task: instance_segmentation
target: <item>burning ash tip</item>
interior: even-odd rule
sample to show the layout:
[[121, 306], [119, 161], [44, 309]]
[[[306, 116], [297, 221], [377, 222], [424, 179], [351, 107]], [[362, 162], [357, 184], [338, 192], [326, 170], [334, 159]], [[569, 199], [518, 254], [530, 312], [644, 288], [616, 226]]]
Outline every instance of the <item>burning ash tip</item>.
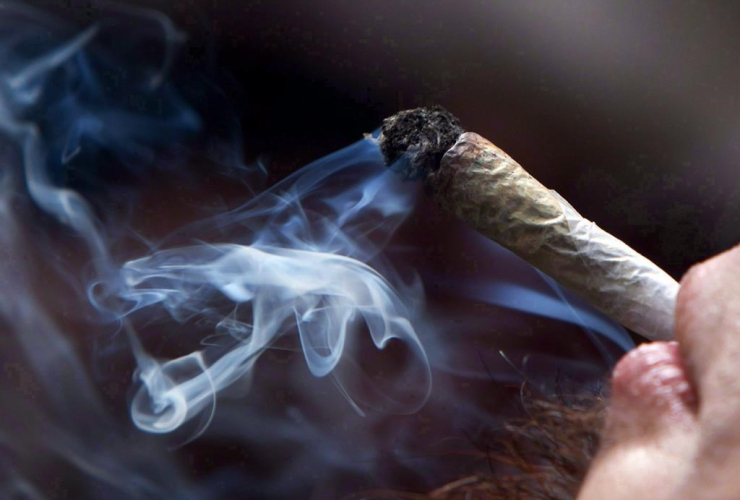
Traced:
[[459, 120], [442, 106], [437, 105], [429, 108], [419, 108], [402, 111], [384, 120], [379, 139], [379, 144], [386, 164], [401, 172], [407, 179], [424, 179], [429, 172], [437, 169], [443, 156], [455, 143], [464, 130], [460, 127]]

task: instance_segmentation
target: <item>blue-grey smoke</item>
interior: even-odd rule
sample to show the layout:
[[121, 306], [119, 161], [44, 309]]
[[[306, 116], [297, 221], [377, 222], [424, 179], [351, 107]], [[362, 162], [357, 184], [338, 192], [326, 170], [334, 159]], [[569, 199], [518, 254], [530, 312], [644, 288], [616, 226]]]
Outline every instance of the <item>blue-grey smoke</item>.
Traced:
[[[42, 498], [66, 494], [76, 498], [210, 498], [310, 496], [331, 497], [355, 487], [392, 486], [399, 473], [415, 477], [420, 487], [433, 487], [440, 478], [433, 451], [443, 438], [493, 421], [496, 404], [476, 392], [491, 383], [517, 383], [522, 378], [497, 351], [520, 352], [545, 376], [568, 359], [555, 342], [550, 352], [501, 334], [525, 327], [521, 320], [504, 314], [505, 308], [576, 324], [562, 339], [563, 345], [579, 345], [585, 361], [569, 363], [570, 371], [590, 381], [597, 380], [618, 353], [632, 346], [626, 332], [502, 249], [454, 222], [433, 225], [420, 189], [385, 169], [374, 135], [307, 166], [268, 189], [262, 189], [263, 167], [242, 165], [234, 128], [226, 137], [212, 137], [208, 117], [188, 91], [200, 84], [199, 98], [214, 84], [206, 75], [178, 80], [177, 52], [187, 37], [159, 12], [119, 7], [106, 19], [77, 33], [57, 20], [22, 5], [0, 2], [0, 309], [5, 374], [0, 429], [3, 497]], [[154, 171], [187, 178], [193, 152], [205, 144], [226, 177], [247, 185], [241, 205], [194, 221], [142, 246], [126, 244], [138, 235], [136, 213]], [[186, 471], [172, 445], [214, 443], [226, 448], [241, 447], [267, 469], [236, 467], [227, 461], [209, 472]], [[439, 264], [439, 257], [450, 262], [472, 259], [485, 270], [466, 277], [466, 270]], [[109, 389], [122, 370], [133, 392]], [[116, 411], [125, 403], [128, 419]]]

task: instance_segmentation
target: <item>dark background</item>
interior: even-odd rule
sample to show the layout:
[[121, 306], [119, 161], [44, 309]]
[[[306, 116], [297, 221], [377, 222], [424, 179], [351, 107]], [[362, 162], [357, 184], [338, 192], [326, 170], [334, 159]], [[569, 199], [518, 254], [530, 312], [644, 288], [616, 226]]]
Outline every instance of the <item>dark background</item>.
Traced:
[[[358, 2], [350, 0], [276, 1], [201, 0], [169, 1], [142, 0], [122, 3], [164, 11], [188, 37], [179, 55], [180, 75], [212, 74], [241, 120], [245, 162], [264, 161], [273, 182], [313, 160], [348, 145], [379, 126], [383, 118], [411, 106], [442, 104], [459, 116], [464, 126], [489, 138], [523, 164], [540, 181], [562, 194], [583, 214], [648, 256], [678, 279], [690, 265], [740, 242], [740, 184], [737, 176], [740, 135], [737, 94], [740, 81], [740, 37], [736, 36], [740, 9], [723, 4], [682, 1], [651, 3], [632, 1], [435, 1], [431, 0]], [[164, 234], [202, 215], [198, 189], [187, 190], [164, 179], [151, 182], [155, 196], [145, 200], [135, 227], [146, 236]], [[245, 448], [232, 446], [220, 441], [199, 440], [177, 454], [191, 474], [204, 477], [228, 463], [244, 463], [238, 477], [250, 477], [254, 463], [269, 467], [260, 454], [244, 459]], [[104, 17], [111, 5], [103, 2], [48, 0], [31, 2], [82, 27]], [[498, 311], [486, 311], [485, 325], [493, 317], [509, 322], [500, 334], [518, 331], [527, 345], [534, 343], [527, 335], [546, 332], [561, 347], [567, 343], [552, 331], [574, 327], [514, 313], [499, 318]], [[109, 369], [122, 376], [105, 381], [106, 403], [130, 425], [124, 389], [131, 385], [131, 370], [124, 366]], [[245, 197], [242, 184], [214, 182], [209, 189], [240, 201]], [[428, 486], [394, 478], [386, 483], [421, 491]], [[275, 445], [273, 463], [292, 449]], [[483, 348], [470, 341], [475, 364]], [[450, 237], [451, 255], [464, 243]], [[434, 246], [434, 235], [423, 235], [418, 241]], [[436, 262], [442, 270], [456, 265], [441, 258]], [[484, 361], [503, 362], [494, 350]], [[475, 386], [469, 392], [488, 398], [489, 394]], [[216, 429], [241, 429], [238, 425], [212, 426]], [[78, 340], [87, 353], [86, 336]], [[346, 491], [362, 489], [353, 482]], [[229, 413], [218, 413], [229, 424]]]
[[[580, 212], [638, 249], [678, 278], [692, 264], [740, 241], [740, 184], [737, 176], [740, 133], [738, 115], [740, 39], [737, 35], [738, 8], [717, 2], [607, 2], [377, 1], [325, 0], [305, 2], [189, 0], [174, 2], [139, 1], [135, 4], [165, 11], [190, 37], [182, 54], [183, 64], [208, 65], [226, 75], [224, 88], [242, 119], [246, 161], [264, 158], [274, 180], [316, 158], [347, 145], [378, 126], [384, 117], [404, 108], [440, 103], [458, 115], [465, 127], [482, 134], [507, 151], [543, 183], [566, 197]], [[101, 16], [105, 4], [70, 0], [42, 3], [46, 8], [83, 25]]]

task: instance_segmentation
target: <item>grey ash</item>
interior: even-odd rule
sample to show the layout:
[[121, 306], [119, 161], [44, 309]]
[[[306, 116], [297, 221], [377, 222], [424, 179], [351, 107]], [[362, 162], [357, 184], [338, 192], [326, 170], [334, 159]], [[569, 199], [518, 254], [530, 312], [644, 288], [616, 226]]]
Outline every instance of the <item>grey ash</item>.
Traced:
[[403, 174], [408, 179], [424, 179], [428, 173], [437, 169], [443, 156], [455, 143], [464, 130], [460, 127], [459, 120], [442, 106], [437, 105], [429, 108], [419, 108], [403, 111], [384, 120], [381, 130], [380, 145], [386, 164]]

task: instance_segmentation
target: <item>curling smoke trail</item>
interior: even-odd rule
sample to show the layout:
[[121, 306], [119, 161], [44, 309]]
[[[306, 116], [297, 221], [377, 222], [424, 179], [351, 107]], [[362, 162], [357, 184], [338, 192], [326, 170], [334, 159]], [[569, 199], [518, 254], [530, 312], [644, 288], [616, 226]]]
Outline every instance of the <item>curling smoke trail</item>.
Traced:
[[[431, 388], [429, 368], [422, 345], [412, 324], [412, 304], [407, 303], [410, 296], [421, 303], [420, 288], [397, 282], [393, 286], [377, 269], [386, 268], [388, 276], [394, 274], [380, 256], [381, 248], [402, 220], [414, 194], [399, 184], [392, 188], [390, 173], [377, 168], [380, 158], [374, 141], [367, 139], [305, 169], [236, 210], [206, 222], [205, 227], [218, 227], [220, 234], [238, 232], [245, 234], [227, 242], [154, 251], [150, 256], [125, 263], [122, 272], [125, 292], [120, 296], [131, 304], [129, 312], [159, 304], [180, 322], [195, 316], [206, 318], [234, 342], [199, 375], [179, 381], [171, 376], [193, 355], [144, 368], [140, 376], [145, 385], [134, 400], [132, 416], [139, 427], [154, 432], [169, 432], [211, 404], [215, 393], [251, 372], [260, 355], [280, 336], [296, 328], [310, 373], [320, 378], [331, 374], [344, 357], [351, 357], [354, 338], [366, 328], [375, 346], [381, 349], [393, 338], [408, 344], [415, 358], [404, 384], [412, 390], [383, 394], [383, 407], [403, 412], [416, 410], [426, 399]], [[338, 376], [334, 380], [356, 410], [363, 411]], [[227, 313], [203, 306], [225, 299]], [[330, 190], [328, 184], [344, 178], [342, 191]], [[197, 356], [209, 357], [220, 347], [211, 346]], [[361, 176], [356, 174], [374, 165], [374, 173]]]
[[[432, 318], [434, 312], [425, 306], [429, 290], [437, 287], [460, 299], [498, 305], [575, 323], [594, 332], [592, 341], [608, 364], [611, 353], [631, 346], [625, 331], [534, 275], [535, 284], [516, 282], [532, 270], [456, 225], [442, 235], [442, 241], [458, 230], [479, 259], [520, 269], [507, 285], [496, 273], [483, 273], [468, 281], [431, 272], [424, 245], [409, 235], [409, 221], [425, 209], [416, 189], [385, 169], [375, 139], [371, 136], [312, 164], [233, 209], [193, 223], [152, 245], [144, 254], [127, 252], [115, 203], [125, 204], [131, 193], [110, 188], [116, 173], [146, 179], [150, 171], [188, 164], [187, 144], [207, 128], [208, 121], [173, 81], [174, 53], [185, 37], [161, 14], [127, 8], [76, 35], [54, 20], [16, 4], [0, 3], [0, 134], [4, 141], [0, 187], [0, 317], [14, 338], [6, 353], [21, 351], [50, 401], [50, 416], [22, 400], [18, 405], [39, 416], [34, 425], [55, 434], [50, 443], [22, 434], [37, 455], [48, 450], [82, 472], [95, 484], [86, 491], [92, 497], [199, 497], [201, 491], [193, 487], [162, 454], [136, 438], [129, 439], [99, 401], [93, 381], [70, 335], [40, 292], [44, 270], [75, 275], [71, 287], [84, 288], [88, 304], [73, 304], [90, 329], [112, 324], [123, 333], [134, 359], [136, 391], [130, 402], [130, 416], [138, 428], [153, 433], [168, 433], [184, 427], [191, 438], [207, 431], [271, 449], [281, 442], [305, 450], [280, 463], [294, 483], [251, 477], [246, 492], [290, 497], [314, 480], [316, 469], [372, 476], [389, 463], [436, 481], [428, 460], [417, 463], [400, 453], [392, 460], [380, 450], [413, 448], [415, 420], [388, 427], [383, 415], [455, 410], [462, 422], [490, 419], [482, 408], [460, 398], [453, 379], [511, 381], [507, 368], [471, 368], [464, 331], [496, 327], [471, 318], [452, 326]], [[69, 262], [67, 271], [48, 256], [62, 250], [66, 236], [33, 237], [34, 205], [83, 241], [92, 278]], [[276, 372], [263, 358], [278, 352], [300, 352], [308, 378], [293, 363], [287, 373]], [[284, 382], [308, 408], [296, 404], [272, 406], [259, 385], [277, 389]], [[17, 490], [34, 490], [27, 471], [4, 470]], [[247, 416], [221, 401], [235, 395], [254, 401]], [[259, 179], [263, 171], [233, 163], [227, 166], [245, 178]], [[15, 454], [24, 454], [24, 444], [7, 432], [0, 437]], [[163, 339], [177, 339], [182, 347], [171, 352], [155, 346]], [[137, 58], [142, 46], [159, 48], [153, 60]], [[348, 439], [364, 452], [360, 459], [350, 453]], [[52, 234], [58, 228], [47, 221], [42, 226]], [[37, 269], [26, 262], [29, 257], [43, 263]], [[96, 317], [80, 313], [92, 304]], [[583, 370], [593, 377], [599, 370], [590, 365]], [[328, 394], [321, 383], [329, 381], [334, 393]], [[223, 149], [239, 150], [228, 140]]]
[[[355, 258], [372, 259], [380, 252], [366, 234], [396, 227], [409, 202], [402, 189], [390, 194], [381, 178], [389, 176], [385, 171], [331, 197], [322, 197], [316, 202], [326, 213], [315, 213], [316, 223], [307, 216], [304, 206], [323, 194], [321, 185], [340, 170], [356, 172], [368, 153], [359, 146], [325, 162], [294, 180], [287, 190], [283, 182], [282, 191], [266, 193], [227, 218], [226, 225], [247, 225], [257, 217], [269, 217], [247, 244], [204, 245], [162, 251], [124, 265], [121, 273], [116, 272], [102, 232], [89, 204], [76, 191], [54, 185], [49, 174], [47, 152], [38, 123], [19, 119], [24, 110], [42, 103], [53, 108], [70, 106], [68, 99], [86, 99], [85, 90], [99, 88], [95, 73], [91, 73], [88, 46], [100, 32], [95, 25], [65, 44], [35, 58], [7, 76], [1, 116], [4, 131], [21, 145], [26, 183], [30, 196], [38, 206], [84, 237], [99, 275], [90, 295], [99, 310], [105, 310], [112, 294], [134, 304], [118, 317], [159, 303], [176, 319], [203, 309], [215, 292], [237, 305], [252, 305], [252, 320], [225, 327], [237, 343], [211, 361], [208, 353], [195, 352], [161, 364], [146, 353], [132, 330], [128, 328], [144, 388], [133, 400], [132, 417], [139, 427], [154, 432], [170, 432], [214, 402], [216, 393], [249, 372], [261, 353], [295, 320], [309, 368], [316, 377], [330, 375], [342, 356], [358, 315], [363, 319], [376, 346], [382, 348], [394, 337], [410, 343], [421, 362], [421, 396], [409, 406], [410, 412], [422, 405], [430, 389], [429, 370], [421, 345], [408, 319], [410, 315], [399, 294], [381, 274]], [[106, 138], [103, 126], [88, 128], [98, 117], [89, 115], [83, 103], [73, 103], [72, 115], [79, 117], [68, 140], [77, 140], [86, 133]], [[78, 79], [83, 91], [76, 96], [61, 95], [61, 102], [42, 102], [53, 89], [49, 83], [60, 72]], [[104, 301], [95, 296], [95, 286], [106, 290]], [[376, 228], [367, 225], [375, 210], [378, 222]], [[169, 45], [165, 45], [164, 65], [169, 62]], [[155, 89], [160, 77], [144, 83]], [[226, 317], [217, 319], [220, 326], [227, 325]], [[135, 121], [128, 115], [116, 121]], [[368, 141], [364, 148], [378, 149]], [[22, 108], [11, 111], [11, 103]]]

